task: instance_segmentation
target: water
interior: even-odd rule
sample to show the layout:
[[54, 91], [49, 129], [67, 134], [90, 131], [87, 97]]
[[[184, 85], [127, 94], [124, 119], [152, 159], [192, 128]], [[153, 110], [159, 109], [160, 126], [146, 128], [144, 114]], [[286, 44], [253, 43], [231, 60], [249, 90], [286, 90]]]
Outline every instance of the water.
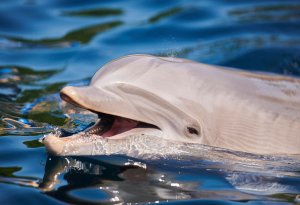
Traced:
[[181, 155], [140, 155], [136, 153], [121, 153], [117, 155], [86, 157], [48, 157], [42, 144], [38, 142], [39, 138], [60, 126], [74, 131], [82, 129], [96, 118], [91, 114], [62, 103], [57, 92], [65, 85], [85, 85], [99, 67], [110, 60], [130, 53], [142, 53], [181, 57], [212, 64], [224, 65], [248, 70], [277, 73], [296, 76], [300, 76], [300, 1], [278, 1], [264, 0], [260, 1], [240, 0], [168, 1], [150, 0], [128, 1], [114, 0], [106, 1], [60, 0], [43, 1], [27, 0], [1, 0], [0, 5], [0, 124], [0, 204], [89, 204], [142, 203], [229, 204], [300, 204], [300, 161], [298, 156], [261, 156], [201, 147], [195, 147]]

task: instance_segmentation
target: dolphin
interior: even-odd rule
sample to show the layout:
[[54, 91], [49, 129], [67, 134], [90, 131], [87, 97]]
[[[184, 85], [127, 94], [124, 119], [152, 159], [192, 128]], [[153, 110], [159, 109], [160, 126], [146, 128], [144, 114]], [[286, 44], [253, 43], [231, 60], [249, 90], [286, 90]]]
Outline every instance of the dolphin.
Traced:
[[46, 148], [51, 155], [75, 155], [98, 154], [87, 150], [93, 150], [99, 141], [104, 140], [112, 146], [132, 136], [155, 136], [159, 145], [160, 139], [172, 142], [196, 144], [258, 154], [300, 154], [300, 79], [292, 77], [272, 74], [248, 72], [236, 69], [204, 64], [185, 59], [169, 57], [161, 57], [149, 55], [136, 54], [119, 58], [108, 63], [95, 73], [88, 86], [78, 87], [68, 86], [63, 88], [60, 93], [62, 100], [95, 113], [100, 117], [94, 125], [79, 133], [64, 137], [53, 134], [46, 135], [43, 139]]

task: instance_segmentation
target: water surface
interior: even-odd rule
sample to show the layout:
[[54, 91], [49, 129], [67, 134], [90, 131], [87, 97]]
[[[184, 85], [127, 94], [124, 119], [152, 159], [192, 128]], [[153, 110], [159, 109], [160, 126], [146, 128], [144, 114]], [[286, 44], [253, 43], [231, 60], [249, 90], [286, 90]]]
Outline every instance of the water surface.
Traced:
[[261, 156], [204, 148], [190, 147], [197, 155], [183, 154], [179, 155], [135, 156], [119, 155], [84, 157], [48, 157], [42, 144], [38, 142], [39, 138], [57, 128], [67, 128], [74, 131], [82, 129], [94, 120], [94, 116], [76, 109], [72, 114], [66, 115], [71, 108], [61, 102], [58, 93], [64, 85], [85, 85], [102, 64], [126, 54], [139, 53], [181, 57], [212, 64], [234, 67], [252, 71], [269, 72], [300, 77], [300, 1], [282, 1], [265, 0], [258, 1], [242, 0], [165, 1], [155, 0], [124, 1], [120, 0], [87, 1], [79, 0], [72, 1], [62, 0], [37, 1], [33, 0], [1, 0], [0, 5], [0, 188], [0, 204], [103, 204], [128, 203], [229, 204], [300, 204], [300, 159], [292, 156]]

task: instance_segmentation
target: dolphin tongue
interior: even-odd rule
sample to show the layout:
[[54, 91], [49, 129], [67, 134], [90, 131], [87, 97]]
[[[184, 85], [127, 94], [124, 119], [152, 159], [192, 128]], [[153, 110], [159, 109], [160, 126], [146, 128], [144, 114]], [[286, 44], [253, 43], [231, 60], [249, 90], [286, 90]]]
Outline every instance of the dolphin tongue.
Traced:
[[102, 134], [102, 137], [109, 137], [125, 132], [134, 128], [138, 126], [139, 122], [134, 120], [129, 119], [120, 117], [116, 117], [114, 120], [113, 124], [112, 124], [111, 128]]

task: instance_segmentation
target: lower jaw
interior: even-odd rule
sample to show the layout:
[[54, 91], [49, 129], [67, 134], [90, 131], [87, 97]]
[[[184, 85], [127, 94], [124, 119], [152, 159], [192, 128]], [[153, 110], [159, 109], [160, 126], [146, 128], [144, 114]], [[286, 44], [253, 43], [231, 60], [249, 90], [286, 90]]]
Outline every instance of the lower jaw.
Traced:
[[[87, 155], [104, 154], [108, 153], [104, 150], [108, 147], [113, 147], [118, 143], [122, 141], [126, 141], [125, 139], [129, 138], [129, 136], [141, 135], [143, 132], [137, 128], [138, 129], [131, 130], [127, 132], [107, 138], [92, 134], [88, 135], [82, 132], [68, 137], [60, 137], [52, 133], [45, 136], [42, 141], [50, 155], [61, 156]], [[115, 150], [117, 155], [118, 150]]]
[[[93, 126], [82, 131], [78, 133], [68, 133], [66, 137], [61, 133], [52, 133], [47, 135], [41, 140], [43, 144], [45, 144], [47, 151], [52, 155], [68, 156], [75, 155], [81, 155], [80, 153], [90, 153], [90, 149], [98, 144], [103, 144], [103, 142], [110, 142], [116, 140], [122, 140], [130, 136], [139, 135], [143, 135], [146, 133], [156, 135], [160, 135], [160, 130], [156, 127], [149, 124], [123, 118], [124, 119], [119, 120], [119, 126], [117, 126], [115, 119], [108, 124], [101, 124], [99, 120]], [[127, 120], [123, 125], [123, 120]], [[86, 150], [81, 150], [85, 147]], [[122, 126], [125, 124], [127, 126]], [[88, 155], [90, 154], [83, 154]]]
[[[67, 137], [59, 137], [59, 135], [53, 134], [49, 134], [45, 136], [42, 142], [45, 146], [49, 155], [62, 156], [70, 156], [89, 155], [118, 154], [120, 150], [117, 150], [121, 147], [123, 150], [135, 146], [135, 140], [140, 138], [145, 135], [145, 131], [147, 131], [147, 136], [157, 136], [161, 134], [160, 130], [154, 129], [150, 129], [145, 130], [145, 128], [136, 128], [129, 131], [107, 138], [102, 137], [97, 135], [89, 134], [87, 135], [83, 132]], [[136, 136], [139, 138], [134, 138], [133, 142], [130, 138]], [[121, 146], [117, 146], [115, 145], [123, 144], [123, 142], [125, 147]], [[147, 144], [144, 145], [147, 146]]]

